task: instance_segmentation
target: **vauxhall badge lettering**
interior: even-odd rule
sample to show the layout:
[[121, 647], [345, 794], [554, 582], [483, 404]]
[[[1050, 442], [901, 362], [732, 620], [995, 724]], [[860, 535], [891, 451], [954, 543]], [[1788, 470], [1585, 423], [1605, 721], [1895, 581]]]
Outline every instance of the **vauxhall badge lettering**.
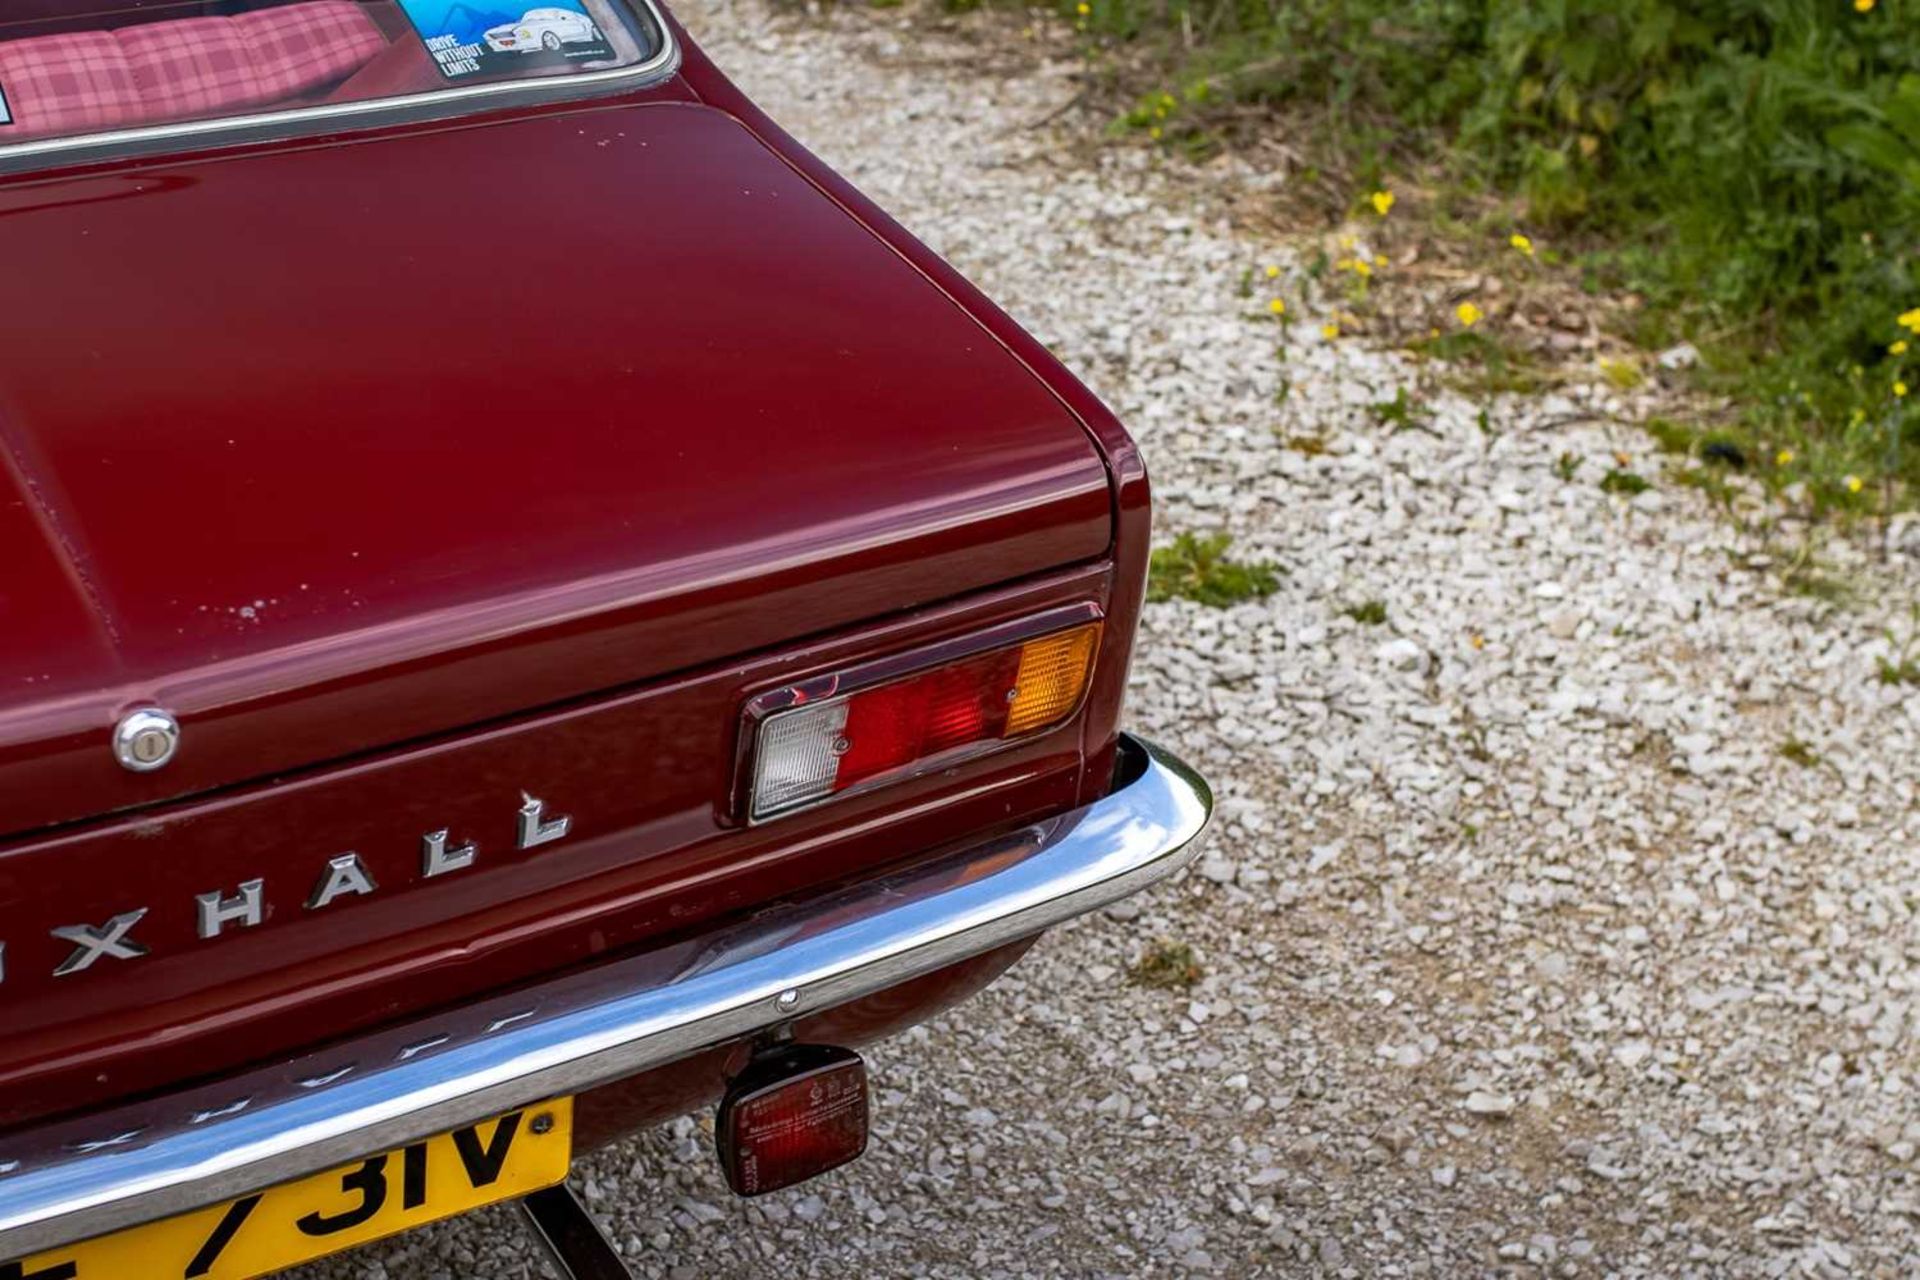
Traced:
[[[137, 960], [149, 954], [149, 948], [134, 935], [151, 911], [142, 905], [118, 913], [101, 923], [83, 922], [50, 928], [50, 937], [71, 947], [51, 970], [56, 979], [79, 974], [106, 963]], [[216, 887], [193, 895], [195, 931], [199, 939], [208, 940], [261, 926], [275, 913], [267, 877], [255, 877], [231, 886]], [[350, 850], [328, 858], [308, 886], [301, 910], [308, 912], [324, 910], [343, 900], [379, 893], [381, 885], [360, 853]], [[421, 836], [419, 880], [432, 879], [472, 868], [480, 857], [480, 845], [472, 839], [454, 845], [451, 829], [443, 828]], [[547, 814], [544, 801], [523, 793], [515, 816], [516, 848], [526, 851], [561, 841], [571, 832], [571, 816]], [[22, 960], [17, 938], [10, 956], [7, 939], [0, 939], [0, 986], [7, 981], [10, 960], [17, 971]]]

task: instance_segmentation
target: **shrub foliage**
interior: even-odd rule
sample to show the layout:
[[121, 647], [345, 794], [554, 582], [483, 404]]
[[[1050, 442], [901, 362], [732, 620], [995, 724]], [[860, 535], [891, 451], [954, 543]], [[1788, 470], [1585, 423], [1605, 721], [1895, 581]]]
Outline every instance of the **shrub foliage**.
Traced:
[[1920, 304], [1920, 0], [1271, 0], [1092, 0], [1063, 6], [1089, 32], [1125, 40], [1163, 37], [1182, 57], [1180, 100], [1268, 101], [1323, 111], [1329, 139], [1364, 168], [1410, 145], [1447, 162], [1462, 180], [1521, 195], [1532, 224], [1597, 233], [1609, 247], [1589, 260], [1594, 285], [1635, 288], [1650, 301], [1648, 341], [1704, 333], [1720, 377], [1738, 381], [1781, 437], [1843, 453], [1847, 460], [1914, 479], [1916, 413], [1891, 390], [1913, 358], [1890, 349], [1903, 334], [1895, 319]]

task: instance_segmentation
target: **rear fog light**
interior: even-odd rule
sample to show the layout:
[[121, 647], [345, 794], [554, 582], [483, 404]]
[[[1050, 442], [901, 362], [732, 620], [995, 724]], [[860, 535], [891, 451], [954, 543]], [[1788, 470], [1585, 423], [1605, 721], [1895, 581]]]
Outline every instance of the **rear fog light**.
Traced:
[[856, 1052], [832, 1046], [787, 1044], [757, 1056], [730, 1086], [718, 1109], [715, 1138], [723, 1171], [732, 1190], [740, 1196], [754, 1196], [785, 1188], [849, 1162], [863, 1153], [867, 1143], [869, 1115], [865, 1064]]

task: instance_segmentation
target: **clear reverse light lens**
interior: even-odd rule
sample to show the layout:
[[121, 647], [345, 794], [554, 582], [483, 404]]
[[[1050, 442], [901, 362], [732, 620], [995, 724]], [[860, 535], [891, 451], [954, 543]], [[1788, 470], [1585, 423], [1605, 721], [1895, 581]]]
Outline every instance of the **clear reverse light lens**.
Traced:
[[843, 733], [849, 710], [848, 699], [840, 698], [780, 715], [768, 721], [761, 731], [753, 804], [755, 816], [762, 816], [832, 794], [841, 756], [846, 750]]

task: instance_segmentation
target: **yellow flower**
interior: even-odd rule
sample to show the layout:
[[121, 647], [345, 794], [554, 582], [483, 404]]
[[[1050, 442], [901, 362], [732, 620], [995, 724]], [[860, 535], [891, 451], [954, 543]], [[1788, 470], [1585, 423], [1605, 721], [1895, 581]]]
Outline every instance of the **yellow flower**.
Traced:
[[1335, 261], [1334, 265], [1336, 270], [1343, 271], [1353, 270], [1356, 261], [1352, 258], [1344, 257]]
[[1274, 315], [1279, 316], [1284, 315], [1286, 311], [1286, 305], [1284, 300], [1276, 298], [1270, 302], [1270, 310]]
[[1337, 324], [1333, 323], [1328, 323], [1323, 325], [1321, 330], [1323, 337], [1329, 340], [1336, 339], [1340, 334], [1340, 330]]
[[1470, 637], [1470, 644], [1476, 650], [1481, 650], [1485, 648], [1486, 641], [1483, 635], [1473, 633]]
[[1777, 467], [1786, 467], [1795, 460], [1795, 452], [1790, 449], [1783, 448], [1777, 452], [1775, 459]]
[[1280, 274], [1280, 268], [1276, 265], [1268, 265], [1265, 269], [1265, 274], [1268, 279], [1276, 279]]
[[1357, 243], [1355, 237], [1348, 235], [1344, 235], [1339, 238], [1339, 246], [1344, 252], [1351, 253], [1354, 251]]
[[1372, 264], [1367, 260], [1363, 258], [1354, 260], [1351, 268], [1363, 279], [1371, 278], [1372, 270]]
[[1395, 196], [1389, 191], [1381, 190], [1373, 193], [1369, 199], [1377, 214], [1383, 217], [1388, 215], [1395, 202]]
[[1084, 0], [1076, 5], [1076, 11], [1082, 18], [1091, 15], [1091, 5]]
[[1907, 384], [1903, 381], [1896, 380], [1893, 385], [1893, 394], [1899, 398], [1904, 398], [1908, 393], [1909, 389]]
[[1888, 351], [1890, 355], [1898, 356], [1906, 354], [1909, 348], [1908, 342], [1904, 340], [1897, 340], [1888, 346]]
[[1510, 245], [1516, 250], [1525, 256], [1531, 258], [1535, 256], [1535, 249], [1533, 243], [1529, 237], [1523, 234], [1516, 233], [1510, 237]]
[[1864, 487], [1863, 482], [1859, 477], [1850, 474], [1845, 477], [1844, 482], [1848, 491], [1854, 494], [1860, 493]]
[[1480, 308], [1470, 300], [1460, 304], [1456, 309], [1456, 315], [1460, 323], [1465, 327], [1471, 328], [1481, 320], [1484, 314]]
[[1920, 308], [1916, 308], [1906, 312], [1899, 316], [1898, 323], [1902, 326], [1920, 335]]
[[1160, 127], [1155, 126], [1149, 129], [1149, 138], [1156, 141], [1161, 139], [1163, 132]]
[[1870, 12], [1875, 6], [1876, 0], [1854, 0], [1853, 6], [1857, 12], [1864, 14]]

